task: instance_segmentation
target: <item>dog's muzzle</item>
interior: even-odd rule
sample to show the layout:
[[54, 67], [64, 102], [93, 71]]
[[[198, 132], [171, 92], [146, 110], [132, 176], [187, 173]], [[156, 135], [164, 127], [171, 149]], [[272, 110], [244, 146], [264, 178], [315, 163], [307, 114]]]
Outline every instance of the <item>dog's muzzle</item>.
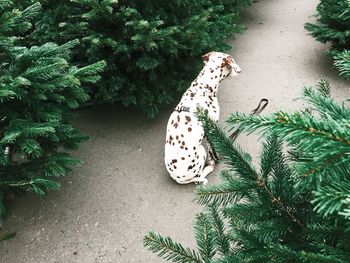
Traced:
[[239, 73], [241, 73], [242, 70], [241, 69], [236, 63], [233, 67], [234, 72]]

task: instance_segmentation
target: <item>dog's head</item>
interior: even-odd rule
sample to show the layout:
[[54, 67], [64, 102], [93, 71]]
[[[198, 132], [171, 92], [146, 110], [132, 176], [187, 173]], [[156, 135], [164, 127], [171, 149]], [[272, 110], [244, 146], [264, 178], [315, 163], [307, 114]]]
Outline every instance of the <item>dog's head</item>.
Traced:
[[237, 76], [240, 72], [241, 74], [241, 69], [230, 55], [221, 52], [217, 52], [213, 51], [202, 56], [202, 58], [205, 64], [211, 68], [217, 70], [219, 69], [222, 73], [222, 78], [224, 78], [228, 76]]

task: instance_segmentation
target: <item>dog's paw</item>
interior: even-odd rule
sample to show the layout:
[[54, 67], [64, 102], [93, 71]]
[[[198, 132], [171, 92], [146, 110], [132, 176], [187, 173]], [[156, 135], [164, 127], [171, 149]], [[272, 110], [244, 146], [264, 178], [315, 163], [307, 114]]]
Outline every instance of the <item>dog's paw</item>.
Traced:
[[209, 160], [208, 158], [205, 163], [205, 167], [213, 167], [213, 171], [215, 166], [216, 165], [216, 161], [213, 159]]
[[215, 163], [217, 163], [221, 161], [222, 159], [222, 157], [220, 156], [216, 156], [218, 157], [214, 158]]
[[203, 183], [201, 184], [206, 185], [208, 182], [209, 181], [205, 178], [199, 178], [195, 181], [193, 182], [197, 185]]
[[220, 162], [218, 161], [222, 160], [222, 156], [216, 152], [214, 150], [213, 154], [213, 158], [215, 162]]

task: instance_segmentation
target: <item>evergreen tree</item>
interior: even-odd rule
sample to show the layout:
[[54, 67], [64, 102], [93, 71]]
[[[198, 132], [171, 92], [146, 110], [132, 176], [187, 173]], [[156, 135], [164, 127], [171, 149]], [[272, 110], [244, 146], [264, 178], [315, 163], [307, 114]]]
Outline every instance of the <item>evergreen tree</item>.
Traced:
[[[305, 88], [304, 97], [311, 107], [307, 110], [290, 113], [279, 111], [269, 116], [255, 116], [238, 113], [233, 113], [227, 121], [231, 129], [238, 124], [242, 131], [247, 133], [262, 131], [266, 137], [259, 163], [259, 169], [255, 168], [250, 157], [204, 114], [199, 115], [209, 140], [228, 165], [228, 170], [221, 172], [222, 184], [202, 186], [196, 189], [198, 202], [206, 206], [205, 213], [199, 214], [195, 222], [195, 235], [197, 242], [197, 251], [186, 249], [180, 244], [151, 231], [144, 237], [144, 245], [155, 253], [169, 261], [176, 262], [213, 262], [217, 263], [250, 262], [314, 262], [341, 263], [350, 262], [350, 174], [349, 167], [350, 139], [349, 124], [350, 110], [335, 102], [329, 95], [329, 84], [323, 80], [317, 89]], [[289, 154], [285, 157], [282, 140], [289, 146]]]
[[0, 218], [4, 217], [5, 209], [3, 201], [5, 195], [10, 191], [18, 190], [31, 191], [39, 195], [44, 195], [48, 189], [55, 189], [59, 187], [59, 183], [55, 181], [56, 177], [66, 175], [74, 165], [80, 164], [80, 161], [64, 152], [64, 149], [76, 149], [79, 143], [87, 139], [69, 123], [71, 117], [69, 110], [77, 107], [90, 98], [82, 86], [83, 83], [96, 83], [100, 78], [98, 74], [104, 66], [104, 61], [78, 68], [69, 64], [70, 52], [78, 43], [77, 39], [61, 45], [49, 43], [39, 46], [26, 47], [26, 34], [32, 27], [31, 21], [36, 17], [41, 10], [41, 6], [38, 2], [31, 5], [22, 10], [16, 9], [15, 1], [0, 1], [0, 140]]
[[311, 23], [306, 23], [305, 27], [315, 39], [323, 43], [330, 43], [331, 45], [330, 55], [335, 58], [335, 65], [340, 71], [342, 76], [350, 79], [349, 68], [350, 32], [350, 1], [346, 0], [321, 0], [317, 7], [317, 11], [318, 23], [313, 24]]
[[166, 1], [151, 1], [147, 0], [127, 1], [104, 0], [106, 1], [86, 0], [65, 1], [61, 0], [42, 0], [44, 11], [42, 17], [36, 24], [32, 39], [44, 43], [51, 41], [58, 43], [64, 43], [73, 39], [79, 39], [81, 43], [75, 51], [74, 62], [80, 65], [92, 63], [104, 58], [108, 65], [100, 82], [89, 89], [93, 103], [120, 101], [125, 105], [132, 105], [140, 109], [150, 117], [155, 117], [161, 105], [169, 103], [176, 96], [186, 88], [201, 66], [201, 62], [193, 59], [211, 50], [226, 50], [230, 47], [223, 41], [244, 29], [238, 24], [239, 10], [242, 6], [250, 4], [251, 0], [239, 0], [235, 1], [223, 0], [208, 0], [190, 1], [186, 0]]

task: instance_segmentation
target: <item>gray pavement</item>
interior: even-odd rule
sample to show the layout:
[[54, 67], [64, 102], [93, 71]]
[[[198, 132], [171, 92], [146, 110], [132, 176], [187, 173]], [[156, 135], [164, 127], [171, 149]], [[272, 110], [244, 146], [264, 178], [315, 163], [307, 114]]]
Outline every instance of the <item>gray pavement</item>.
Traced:
[[[193, 232], [193, 220], [196, 213], [203, 209], [193, 201], [195, 185], [177, 185], [168, 176], [163, 165], [163, 147], [166, 122], [172, 108], [165, 109], [158, 118], [152, 121], [147, 120], [138, 112], [117, 107], [103, 106], [81, 110], [76, 113], [76, 124], [83, 132], [91, 137], [90, 141], [82, 145], [74, 155], [85, 161], [85, 165], [75, 170], [74, 174], [62, 179], [62, 190], [51, 192], [47, 197], [40, 199], [30, 195], [18, 198], [9, 212], [9, 216], [4, 228], [18, 232], [17, 237], [0, 243], [0, 262], [12, 263], [31, 262], [109, 262], [132, 263], [165, 262], [143, 248], [142, 237], [150, 228], [171, 237], [185, 245], [195, 247]], [[301, 94], [303, 86], [316, 84], [319, 79], [326, 78], [331, 81], [333, 95], [341, 100], [348, 96], [349, 83], [341, 79], [332, 67], [332, 61], [322, 54], [326, 48], [307, 35], [303, 28], [305, 22], [314, 20], [313, 16], [318, 0], [261, 0], [243, 12], [243, 22], [248, 28], [232, 42], [234, 48], [232, 54], [243, 71], [240, 76], [223, 82], [220, 88], [219, 97], [221, 108], [221, 123], [234, 111], [249, 112], [263, 96], [271, 100], [267, 112], [272, 112], [277, 109], [291, 110], [302, 106], [302, 102], [293, 100]], [[243, 147], [255, 157], [259, 154], [260, 144], [256, 142], [257, 136], [242, 136], [239, 140]], [[224, 165], [220, 164], [208, 178], [210, 184], [218, 181], [217, 175]]]

